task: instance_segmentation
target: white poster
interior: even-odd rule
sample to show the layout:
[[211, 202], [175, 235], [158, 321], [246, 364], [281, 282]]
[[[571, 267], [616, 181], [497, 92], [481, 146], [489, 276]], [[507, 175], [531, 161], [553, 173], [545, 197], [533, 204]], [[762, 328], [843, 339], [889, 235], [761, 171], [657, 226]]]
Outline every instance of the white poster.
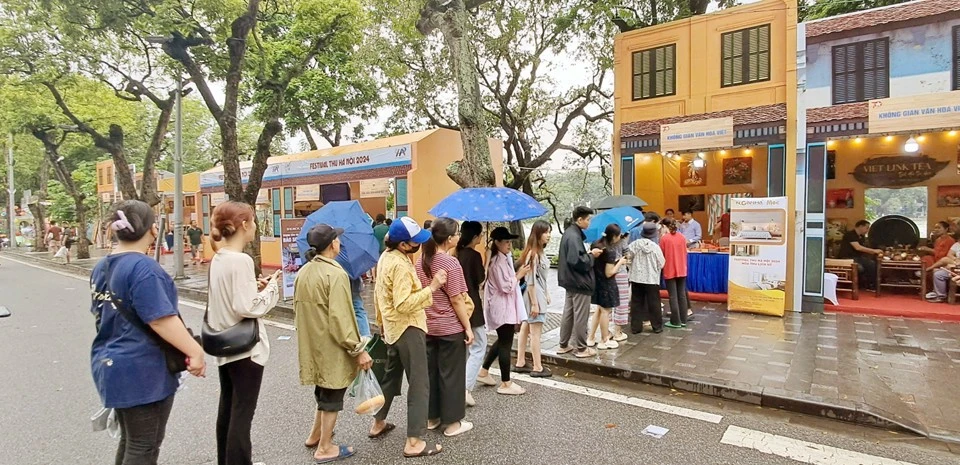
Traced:
[[766, 198], [731, 198], [731, 221], [728, 304], [728, 310], [783, 316], [785, 305], [787, 266], [787, 197]]
[[319, 185], [297, 185], [295, 191], [295, 201], [320, 201], [320, 196], [321, 190]]
[[360, 180], [360, 198], [372, 198], [387, 197], [389, 194], [389, 179], [376, 179], [372, 180]]
[[221, 192], [222, 193], [211, 193], [210, 196], [211, 207], [214, 207], [223, 203], [226, 202], [226, 194]]

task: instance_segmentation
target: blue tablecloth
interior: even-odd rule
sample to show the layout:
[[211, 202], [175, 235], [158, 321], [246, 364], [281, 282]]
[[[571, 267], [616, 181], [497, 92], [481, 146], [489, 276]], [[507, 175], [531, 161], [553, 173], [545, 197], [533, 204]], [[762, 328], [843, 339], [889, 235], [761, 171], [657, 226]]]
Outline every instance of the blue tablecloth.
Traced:
[[[723, 294], [728, 293], [728, 277], [729, 255], [725, 253], [710, 253], [688, 252], [688, 272], [686, 284], [688, 292]], [[661, 286], [665, 288], [665, 283]]]

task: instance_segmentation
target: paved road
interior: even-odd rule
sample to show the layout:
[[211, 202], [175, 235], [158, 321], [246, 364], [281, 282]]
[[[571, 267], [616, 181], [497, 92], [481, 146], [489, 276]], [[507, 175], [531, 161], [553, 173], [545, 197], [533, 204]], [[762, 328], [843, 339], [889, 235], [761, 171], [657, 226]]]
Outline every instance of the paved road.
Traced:
[[[468, 410], [468, 418], [476, 423], [476, 429], [463, 437], [442, 440], [446, 452], [435, 458], [416, 461], [401, 459], [402, 435], [395, 434], [379, 442], [365, 439], [370, 420], [348, 413], [343, 416], [336, 437], [357, 446], [358, 456], [345, 463], [528, 464], [748, 464], [767, 465], [799, 463], [846, 464], [960, 464], [960, 448], [904, 435], [664, 390], [635, 385], [629, 382], [566, 373], [542, 385], [521, 379], [529, 394], [519, 398], [505, 398], [486, 388], [477, 393], [478, 407]], [[0, 373], [4, 374], [0, 397], [0, 465], [59, 464], [111, 464], [116, 442], [102, 433], [91, 433], [88, 418], [99, 404], [89, 373], [89, 347], [94, 331], [86, 282], [0, 258], [0, 305], [8, 306], [14, 316], [0, 320]], [[312, 463], [312, 454], [301, 445], [313, 417], [313, 391], [297, 384], [296, 334], [273, 325], [269, 329], [273, 353], [268, 367], [253, 434], [256, 460], [274, 464]], [[206, 380], [190, 379], [177, 398], [161, 457], [161, 464], [215, 464], [214, 426], [218, 385], [214, 369]], [[184, 302], [181, 309], [189, 325], [197, 327], [203, 309]], [[670, 429], [661, 440], [640, 433], [649, 424]], [[402, 425], [405, 416], [400, 404], [391, 418]]]

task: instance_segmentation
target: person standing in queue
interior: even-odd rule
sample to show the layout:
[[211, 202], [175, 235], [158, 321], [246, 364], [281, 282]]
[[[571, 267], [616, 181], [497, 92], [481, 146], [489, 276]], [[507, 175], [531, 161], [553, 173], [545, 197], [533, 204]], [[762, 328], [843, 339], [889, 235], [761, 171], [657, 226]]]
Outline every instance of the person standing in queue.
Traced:
[[[257, 230], [252, 206], [241, 202], [229, 201], [217, 206], [211, 214], [211, 237], [219, 246], [210, 264], [207, 323], [214, 331], [223, 331], [248, 318], [260, 319], [276, 306], [280, 296], [279, 285], [280, 270], [266, 280], [257, 282], [253, 259], [243, 251], [246, 245], [254, 240]], [[270, 354], [269, 336], [262, 321], [258, 321], [259, 341], [250, 351], [227, 357], [217, 357], [220, 386], [220, 398], [216, 429], [218, 465], [250, 465], [252, 461], [251, 428], [257, 405], [265, 366]]]
[[522, 387], [511, 381], [511, 354], [516, 325], [526, 320], [526, 312], [523, 305], [518, 282], [527, 275], [532, 267], [528, 264], [523, 265], [515, 272], [512, 256], [512, 241], [520, 237], [511, 233], [504, 227], [497, 227], [490, 233], [489, 254], [487, 266], [487, 281], [484, 288], [485, 306], [485, 319], [489, 327], [497, 331], [497, 341], [490, 347], [477, 380], [486, 385], [496, 385], [495, 381], [488, 371], [495, 361], [499, 361], [501, 382], [497, 390], [497, 394], [510, 395], [523, 395], [526, 391]]
[[365, 349], [367, 338], [362, 337], [353, 310], [349, 276], [336, 259], [340, 252], [340, 236], [344, 231], [321, 223], [307, 233], [308, 250], [305, 255], [307, 262], [299, 271], [295, 281], [294, 303], [301, 384], [315, 386], [314, 390], [317, 408], [314, 424], [304, 445], [308, 447], [317, 447], [314, 457], [316, 463], [328, 463], [352, 456], [355, 452], [353, 447], [332, 444], [333, 433], [339, 413], [343, 408], [343, 397], [360, 370], [370, 369], [373, 361]]
[[665, 220], [669, 233], [661, 237], [659, 243], [664, 259], [663, 276], [666, 282], [669, 298], [669, 302], [671, 311], [670, 322], [664, 325], [670, 328], [679, 328], [687, 326], [689, 303], [686, 287], [687, 267], [687, 238], [682, 234], [678, 232], [678, 226], [676, 222], [671, 220]]
[[642, 333], [644, 320], [650, 320], [653, 333], [661, 333], [663, 325], [663, 314], [659, 296], [660, 288], [661, 274], [665, 261], [663, 252], [655, 240], [659, 240], [659, 225], [654, 222], [643, 222], [641, 238], [630, 244], [625, 255], [630, 259], [629, 280], [631, 284], [630, 307], [630, 322], [632, 334]]
[[426, 339], [427, 325], [425, 309], [431, 305], [433, 294], [446, 284], [447, 276], [443, 269], [437, 269], [428, 288], [423, 288], [417, 274], [412, 258], [420, 251], [421, 245], [431, 239], [430, 231], [422, 229], [412, 218], [404, 217], [392, 223], [385, 240], [387, 251], [381, 256], [377, 266], [377, 275], [375, 289], [375, 305], [377, 320], [387, 346], [387, 363], [381, 387], [384, 393], [385, 403], [376, 416], [369, 434], [370, 438], [381, 438], [395, 427], [386, 421], [394, 398], [401, 394], [402, 381], [405, 373], [409, 385], [407, 393], [407, 438], [403, 451], [404, 457], [432, 456], [442, 452], [440, 444], [430, 445], [422, 439], [427, 426], [429, 407], [429, 382]]
[[562, 318], [558, 354], [565, 354], [576, 351], [575, 356], [579, 358], [596, 356], [596, 350], [587, 346], [587, 335], [589, 322], [591, 301], [595, 288], [594, 261], [603, 251], [599, 249], [588, 249], [585, 244], [586, 238], [583, 231], [589, 228], [594, 212], [590, 207], [579, 206], [574, 210], [571, 224], [565, 231], [561, 240], [558, 263], [558, 283], [566, 290], [565, 303]]
[[457, 259], [448, 253], [456, 246], [459, 235], [459, 226], [455, 220], [442, 217], [434, 221], [431, 228], [432, 238], [423, 245], [421, 258], [416, 263], [417, 274], [422, 286], [428, 287], [437, 271], [446, 271], [447, 280], [441, 291], [433, 294], [432, 304], [426, 310], [428, 332], [426, 337], [429, 381], [430, 387], [428, 429], [432, 430], [444, 426], [443, 434], [449, 438], [473, 430], [473, 424], [465, 420], [465, 389], [467, 347], [473, 343], [473, 333], [469, 321], [472, 302], [469, 297], [463, 269]]
[[485, 322], [483, 301], [481, 297], [481, 287], [486, 278], [485, 268], [482, 256], [474, 249], [482, 241], [482, 226], [479, 222], [471, 221], [464, 221], [461, 226], [461, 235], [456, 250], [458, 260], [462, 266], [468, 293], [474, 304], [474, 311], [469, 320], [474, 337], [473, 342], [468, 349], [468, 356], [466, 364], [466, 388], [465, 401], [467, 406], [475, 406], [476, 402], [471, 393], [475, 388], [487, 346], [487, 336]]
[[[547, 368], [542, 366], [541, 346], [542, 330], [543, 325], [546, 321], [546, 310], [551, 301], [547, 286], [547, 276], [549, 272], [550, 263], [544, 248], [549, 244], [552, 228], [549, 222], [538, 220], [533, 225], [526, 246], [520, 256], [520, 262], [531, 267], [530, 275], [526, 278], [527, 287], [523, 294], [524, 302], [527, 312], [527, 319], [522, 323], [519, 335], [516, 364], [513, 372], [520, 373], [529, 373], [533, 377], [552, 377], [552, 372]], [[526, 366], [525, 356], [528, 336], [532, 361], [532, 368]]]
[[145, 254], [160, 233], [156, 224], [154, 211], [148, 204], [137, 200], [128, 200], [118, 204], [110, 217], [109, 229], [113, 231], [120, 244], [93, 269], [90, 280], [92, 294], [91, 313], [95, 316], [97, 331], [91, 350], [91, 370], [103, 407], [114, 409], [120, 429], [120, 438], [115, 463], [119, 465], [156, 465], [176, 392], [179, 386], [179, 374], [169, 371], [161, 340], [185, 354], [188, 373], [203, 378], [206, 368], [203, 350], [188, 331], [179, 315], [177, 292], [173, 280], [160, 265]]

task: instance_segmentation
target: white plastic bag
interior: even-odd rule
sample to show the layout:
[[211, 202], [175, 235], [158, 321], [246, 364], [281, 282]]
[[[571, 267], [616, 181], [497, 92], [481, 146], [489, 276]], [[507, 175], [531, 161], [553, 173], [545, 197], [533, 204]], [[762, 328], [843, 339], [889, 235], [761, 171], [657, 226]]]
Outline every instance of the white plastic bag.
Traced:
[[349, 396], [357, 399], [356, 414], [375, 416], [383, 406], [385, 401], [384, 396], [378, 381], [374, 375], [372, 370], [361, 370], [357, 377], [351, 385], [348, 392]]
[[113, 409], [102, 408], [90, 418], [94, 432], [107, 431], [110, 437], [114, 439], [119, 439], [120, 435], [120, 428], [116, 416], [116, 411]]

